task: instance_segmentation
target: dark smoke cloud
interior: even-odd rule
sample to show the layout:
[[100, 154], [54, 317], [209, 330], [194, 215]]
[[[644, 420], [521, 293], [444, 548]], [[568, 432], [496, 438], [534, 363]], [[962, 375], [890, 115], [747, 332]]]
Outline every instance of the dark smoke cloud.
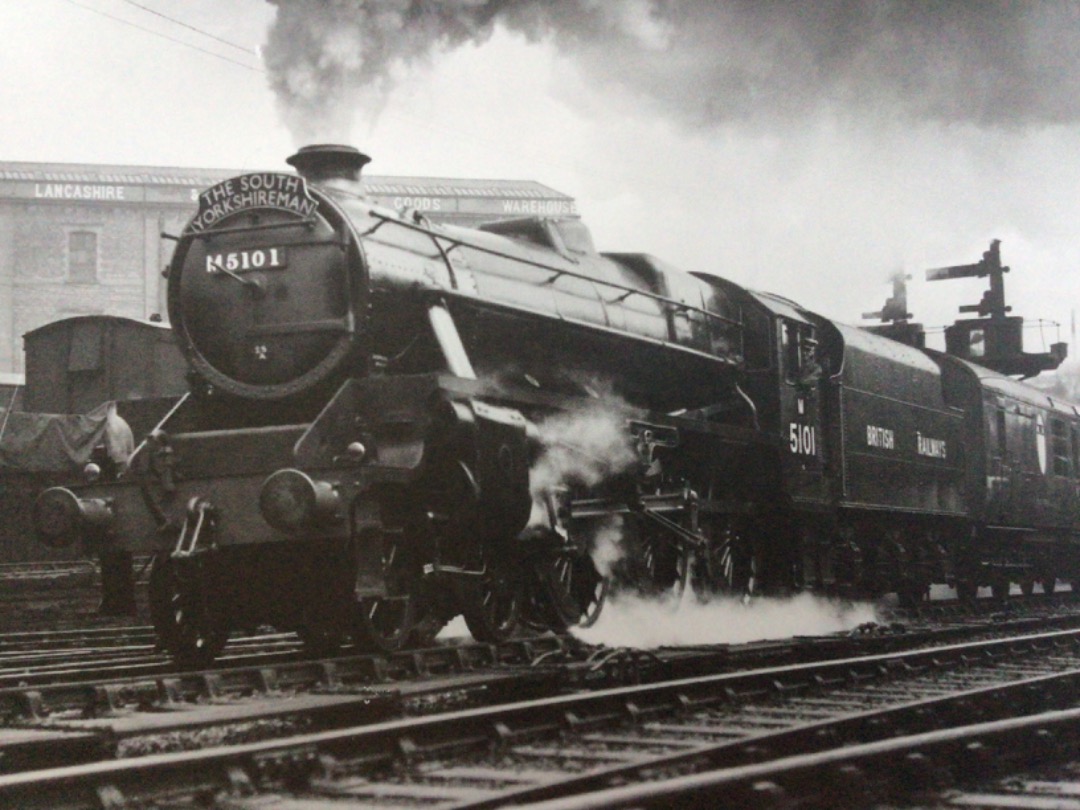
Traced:
[[323, 139], [347, 140], [354, 117], [374, 118], [395, 85], [398, 73], [409, 66], [426, 63], [436, 54], [470, 42], [481, 42], [491, 34], [500, 3], [460, 0], [269, 0], [278, 10], [263, 55], [284, 121], [299, 143]]
[[822, 112], [853, 119], [886, 117], [899, 120], [957, 122], [999, 127], [1071, 122], [1080, 118], [1080, 4], [1066, 0], [816, 0], [812, 2], [753, 0], [296, 0], [270, 0], [278, 9], [265, 54], [271, 81], [286, 120], [299, 140], [346, 136], [353, 115], [371, 120], [406, 71], [465, 44], [484, 42], [498, 25], [534, 41], [550, 41], [579, 68], [588, 83], [620, 87], [633, 98], [659, 107], [688, 126], [703, 127], [734, 121], [769, 127]]

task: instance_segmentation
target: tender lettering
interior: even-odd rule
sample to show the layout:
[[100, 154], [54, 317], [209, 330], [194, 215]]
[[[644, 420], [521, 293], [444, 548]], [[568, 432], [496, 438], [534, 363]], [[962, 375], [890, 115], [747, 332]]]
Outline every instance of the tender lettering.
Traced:
[[872, 425], [867, 425], [866, 432], [867, 446], [883, 449], [890, 450], [895, 450], [895, 434], [893, 430]]
[[940, 459], [947, 459], [947, 454], [946, 441], [941, 439], [926, 437], [919, 432], [916, 433], [917, 442], [917, 453], [920, 455]]
[[801, 455], [816, 456], [816, 431], [814, 426], [791, 422], [789, 426], [789, 448], [792, 453]]

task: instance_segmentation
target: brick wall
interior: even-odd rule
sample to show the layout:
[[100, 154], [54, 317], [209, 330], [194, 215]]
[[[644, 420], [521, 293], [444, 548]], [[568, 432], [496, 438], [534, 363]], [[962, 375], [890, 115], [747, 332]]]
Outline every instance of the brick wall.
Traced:
[[[23, 372], [22, 334], [57, 319], [84, 314], [105, 314], [144, 319], [157, 312], [166, 317], [164, 309], [164, 281], [159, 274], [173, 251], [173, 243], [158, 236], [161, 230], [178, 233], [190, 212], [167, 208], [158, 210], [147, 206], [119, 206], [9, 202], [0, 204], [0, 371]], [[97, 250], [95, 279], [71, 279], [70, 234], [74, 231], [96, 234]], [[11, 293], [5, 296], [5, 284]]]

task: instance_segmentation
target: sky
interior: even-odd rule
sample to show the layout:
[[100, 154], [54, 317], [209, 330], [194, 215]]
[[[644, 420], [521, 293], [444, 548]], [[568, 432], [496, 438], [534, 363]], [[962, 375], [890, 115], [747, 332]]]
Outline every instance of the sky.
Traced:
[[1080, 287], [1080, 3], [827, 1], [806, 4], [687, 0], [286, 0], [0, 0], [0, 111], [0, 160], [286, 170], [284, 159], [307, 141], [349, 142], [373, 156], [370, 174], [513, 178], [539, 181], [575, 198], [600, 250], [648, 252], [686, 270], [708, 272], [789, 297], [822, 314], [852, 323], [883, 305], [893, 273], [910, 273], [909, 308], [927, 326], [942, 326], [982, 295], [982, 281], [924, 282], [925, 268], [977, 261], [992, 239], [1001, 239], [1008, 297], [1015, 314], [1062, 324], [1026, 332], [1028, 352], [1070, 335]]

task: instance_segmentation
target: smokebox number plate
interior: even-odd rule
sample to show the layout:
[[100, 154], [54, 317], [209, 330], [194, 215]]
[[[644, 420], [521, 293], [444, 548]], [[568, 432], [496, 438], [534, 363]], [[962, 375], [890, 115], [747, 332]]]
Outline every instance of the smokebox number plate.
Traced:
[[224, 272], [239, 273], [256, 270], [280, 269], [287, 266], [287, 253], [285, 247], [269, 247], [264, 248], [224, 252], [210, 253], [206, 255], [206, 272], [211, 273], [219, 273]]

